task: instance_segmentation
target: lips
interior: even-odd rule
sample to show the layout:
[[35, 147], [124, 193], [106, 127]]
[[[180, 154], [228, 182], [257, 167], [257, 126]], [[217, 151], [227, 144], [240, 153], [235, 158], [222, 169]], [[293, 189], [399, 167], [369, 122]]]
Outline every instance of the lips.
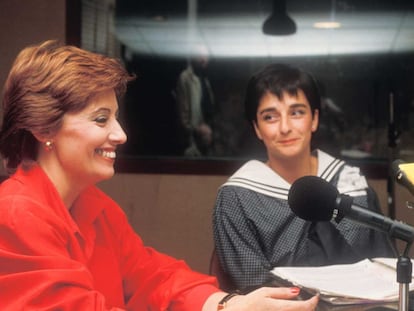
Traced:
[[296, 139], [291, 139], [287, 140], [279, 141], [279, 144], [281, 144], [285, 145], [294, 143], [298, 140]]

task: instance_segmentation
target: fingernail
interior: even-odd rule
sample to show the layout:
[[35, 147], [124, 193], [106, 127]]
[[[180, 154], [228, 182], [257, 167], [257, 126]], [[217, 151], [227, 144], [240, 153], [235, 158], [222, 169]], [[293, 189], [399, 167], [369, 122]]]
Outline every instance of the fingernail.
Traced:
[[300, 288], [296, 287], [291, 287], [290, 289], [291, 293], [296, 294], [300, 292]]

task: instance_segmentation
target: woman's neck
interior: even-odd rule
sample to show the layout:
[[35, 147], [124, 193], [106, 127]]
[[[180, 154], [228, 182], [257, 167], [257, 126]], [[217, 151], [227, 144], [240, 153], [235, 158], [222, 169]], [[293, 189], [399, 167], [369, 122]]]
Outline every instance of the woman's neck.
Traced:
[[299, 178], [304, 176], [311, 175], [316, 176], [318, 169], [318, 164], [317, 157], [310, 153], [306, 155], [298, 158], [293, 158], [281, 160], [279, 159], [272, 159], [270, 156], [267, 162], [268, 166], [285, 180], [291, 184]]
[[38, 160], [38, 163], [54, 185], [62, 200], [67, 209], [70, 210], [74, 202], [85, 187], [81, 182], [74, 183], [69, 179], [67, 174], [62, 173], [58, 166], [53, 165], [51, 161], [44, 163]]

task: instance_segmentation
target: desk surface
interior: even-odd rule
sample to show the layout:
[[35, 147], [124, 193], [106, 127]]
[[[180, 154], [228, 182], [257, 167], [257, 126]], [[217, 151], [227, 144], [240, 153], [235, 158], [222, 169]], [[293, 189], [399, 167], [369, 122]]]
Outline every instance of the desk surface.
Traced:
[[374, 304], [352, 305], [335, 305], [331, 304], [321, 301], [318, 305], [317, 309], [315, 310], [320, 311], [381, 311], [398, 310], [398, 303], [384, 303]]
[[[383, 311], [398, 310], [398, 306], [399, 304], [397, 300], [397, 302], [383, 303], [385, 302], [377, 303], [362, 304], [348, 305], [338, 305], [332, 304], [322, 300], [321, 299], [316, 310], [317, 311]], [[275, 279], [265, 285], [270, 286], [289, 286], [289, 283], [283, 280], [279, 279]], [[307, 299], [314, 295], [313, 294], [302, 289], [299, 299]], [[412, 305], [414, 306], [414, 301], [410, 294], [410, 306]], [[413, 307], [410, 307], [410, 311], [414, 311]]]

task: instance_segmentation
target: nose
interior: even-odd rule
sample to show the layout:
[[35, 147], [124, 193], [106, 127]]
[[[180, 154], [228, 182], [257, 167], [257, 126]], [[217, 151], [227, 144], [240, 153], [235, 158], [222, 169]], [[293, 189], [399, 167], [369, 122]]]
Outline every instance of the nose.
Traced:
[[120, 144], [124, 144], [127, 140], [127, 136], [118, 121], [114, 121], [114, 124], [110, 132], [109, 137], [110, 141], [114, 144], [116, 145]]
[[281, 135], [282, 134], [288, 134], [290, 132], [291, 128], [290, 120], [288, 116], [284, 115], [283, 114], [280, 118], [279, 126]]

